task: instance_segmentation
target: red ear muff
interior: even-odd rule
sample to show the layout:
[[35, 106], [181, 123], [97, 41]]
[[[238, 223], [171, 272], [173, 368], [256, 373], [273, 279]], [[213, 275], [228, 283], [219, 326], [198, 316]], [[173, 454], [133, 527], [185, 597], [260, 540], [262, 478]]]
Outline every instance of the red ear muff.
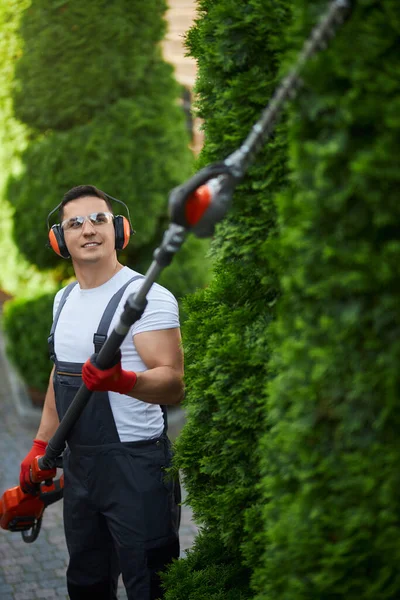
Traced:
[[53, 251], [61, 257], [66, 259], [70, 257], [67, 247], [65, 243], [63, 231], [60, 225], [55, 224], [51, 228], [48, 234], [49, 240], [49, 244]]
[[128, 244], [131, 236], [133, 232], [131, 228], [130, 224], [128, 220], [125, 216], [117, 215], [114, 217], [115, 239], [115, 247], [117, 250], [121, 250], [125, 248]]

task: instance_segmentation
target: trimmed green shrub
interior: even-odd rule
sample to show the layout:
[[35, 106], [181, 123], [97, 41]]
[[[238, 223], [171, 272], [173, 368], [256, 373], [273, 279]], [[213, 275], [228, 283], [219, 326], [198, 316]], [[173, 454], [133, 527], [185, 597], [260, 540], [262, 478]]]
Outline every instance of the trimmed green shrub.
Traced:
[[[25, 257], [41, 268], [56, 268], [59, 281], [72, 276], [72, 267], [69, 261], [62, 261], [44, 246], [47, 238], [46, 216], [58, 203], [69, 188], [82, 183], [90, 183], [125, 201], [131, 210], [133, 226], [137, 233], [121, 256], [122, 262], [142, 271], [149, 266], [154, 249], [160, 243], [167, 219], [167, 193], [191, 174], [193, 167], [183, 112], [177, 101], [181, 89], [174, 80], [171, 66], [162, 60], [159, 43], [165, 31], [163, 16], [166, 6], [164, 1], [135, 2], [124, 0], [107, 4], [96, 2], [87, 6], [76, 0], [55, 3], [47, 0], [36, 0], [28, 5], [20, 1], [20, 25], [15, 35], [18, 39], [15, 68], [10, 74], [13, 97], [14, 115], [30, 128], [28, 142], [20, 157], [20, 170], [9, 177], [7, 196], [15, 210], [15, 242]], [[183, 254], [179, 255], [168, 277], [171, 290], [180, 296], [207, 282], [208, 272], [204, 257], [208, 242], [190, 241], [190, 275], [184, 283], [177, 266], [187, 271]], [[116, 211], [124, 210], [117, 204]]]
[[[20, 254], [13, 240], [12, 232], [13, 226], [13, 211], [5, 196], [5, 189], [8, 176], [19, 171], [20, 165], [17, 159], [17, 154], [26, 146], [27, 128], [13, 118], [11, 95], [15, 59], [21, 51], [17, 37], [17, 33], [20, 23], [20, 12], [29, 2], [14, 1], [0, 3], [0, 26], [1, 30], [0, 43], [0, 143], [0, 211], [1, 215], [0, 224], [0, 287], [15, 295], [20, 293], [24, 295], [36, 293], [38, 289], [45, 291], [55, 287], [55, 283], [49, 273], [41, 273], [24, 258]], [[19, 236], [23, 235], [20, 229]]]
[[46, 294], [30, 299], [19, 298], [5, 303], [2, 323], [6, 336], [6, 346], [7, 354], [24, 380], [30, 387], [42, 392], [46, 391], [52, 364], [49, 358], [47, 339], [52, 324], [53, 294]]
[[[174, 600], [205, 600], [243, 600], [248, 597], [248, 583], [249, 573], [245, 567], [240, 567], [240, 551], [229, 551], [218, 536], [207, 529], [198, 534], [192, 548], [188, 550], [185, 560], [180, 560], [174, 563], [174, 585], [173, 594]], [[168, 590], [169, 575], [163, 575], [164, 584]], [[167, 597], [172, 597], [170, 592]]]
[[[283, 296], [275, 329], [277, 347], [271, 366], [278, 375], [269, 385], [268, 428], [262, 443], [264, 482], [265, 556], [256, 581], [260, 600], [394, 600], [400, 597], [399, 561], [400, 557], [400, 447], [399, 443], [400, 337], [400, 210], [398, 196], [400, 177], [398, 158], [400, 150], [400, 14], [397, 0], [361, 0], [329, 51], [315, 59], [304, 77], [306, 87], [296, 104], [290, 128], [292, 178], [299, 190], [293, 195], [279, 194], [278, 209], [282, 224]], [[317, 12], [324, 10], [325, 2], [295, 1], [294, 41], [306, 35]]]
[[[234, 197], [234, 205], [227, 219], [218, 227], [212, 249], [214, 257], [214, 277], [208, 288], [187, 298], [185, 303], [188, 317], [184, 330], [187, 394], [187, 421], [176, 443], [176, 464], [182, 469], [188, 494], [187, 502], [192, 506], [195, 518], [202, 528], [202, 534], [189, 556], [172, 566], [165, 579], [168, 600], [186, 597], [199, 599], [251, 598], [250, 575], [263, 554], [259, 543], [262, 530], [259, 482], [260, 478], [258, 439], [265, 429], [265, 382], [268, 377], [268, 362], [271, 352], [268, 337], [268, 327], [273, 318], [279, 290], [276, 272], [264, 255], [273, 253], [276, 235], [274, 193], [286, 185], [286, 155], [284, 125], [262, 151]], [[288, 18], [286, 2], [208, 0], [199, 3], [200, 15], [188, 38], [191, 53], [199, 62], [199, 114], [205, 121], [206, 143], [201, 158], [202, 164], [223, 158], [238, 147], [267, 102], [276, 84], [283, 30]]]
[[[165, 0], [147, 0], [143, 2], [128, 0], [120, 0], [109, 3], [98, 1], [87, 4], [74, 0], [62, 0], [57, 2], [46, 0], [33, 0], [27, 7], [22, 17], [19, 32], [22, 41], [21, 52], [15, 71], [14, 102], [16, 117], [33, 128], [44, 132], [48, 130], [68, 130], [91, 121], [102, 107], [112, 105], [122, 99], [131, 99], [140, 93], [155, 63], [161, 64], [157, 45], [165, 33], [165, 23], [163, 17], [166, 7]], [[171, 87], [172, 77], [166, 91], [168, 97]]]

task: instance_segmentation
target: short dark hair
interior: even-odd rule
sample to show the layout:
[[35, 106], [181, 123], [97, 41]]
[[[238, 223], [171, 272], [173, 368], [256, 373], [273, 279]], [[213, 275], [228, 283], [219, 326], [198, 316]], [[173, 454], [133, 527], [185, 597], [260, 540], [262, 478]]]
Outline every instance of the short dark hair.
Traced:
[[109, 197], [104, 192], [93, 185], [80, 185], [74, 187], [65, 193], [59, 207], [59, 217], [61, 222], [63, 215], [63, 209], [66, 204], [71, 201], [77, 199], [81, 197], [90, 196], [94, 196], [104, 200], [105, 201], [110, 212], [113, 212], [111, 203]]

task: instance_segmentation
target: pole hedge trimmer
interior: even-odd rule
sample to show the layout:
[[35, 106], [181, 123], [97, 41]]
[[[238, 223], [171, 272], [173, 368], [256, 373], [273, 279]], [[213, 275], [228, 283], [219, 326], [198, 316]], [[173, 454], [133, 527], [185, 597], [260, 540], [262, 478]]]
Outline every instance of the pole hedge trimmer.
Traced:
[[[297, 95], [300, 84], [300, 73], [309, 59], [315, 54], [326, 47], [350, 12], [350, 0], [333, 0], [304, 45], [295, 64], [278, 86], [269, 103], [241, 146], [223, 161], [214, 163], [202, 169], [186, 182], [171, 191], [169, 198], [170, 225], [165, 233], [161, 244], [154, 254], [154, 259], [144, 278], [139, 291], [128, 298], [118, 323], [99, 352], [96, 363], [99, 368], [105, 369], [109, 367], [131, 327], [142, 316], [147, 304], [146, 295], [163, 269], [168, 266], [183, 244], [188, 233], [192, 233], [198, 237], [209, 237], [213, 235], [216, 224], [222, 220], [230, 207], [234, 189], [243, 177], [257, 152], [270, 136], [285, 105]], [[53, 482], [68, 435], [91, 397], [91, 393], [83, 383], [48, 445], [45, 455], [34, 460], [31, 469], [31, 480], [36, 488], [32, 494], [24, 494], [18, 486], [6, 491], [0, 501], [0, 527], [12, 531], [21, 531], [25, 541], [33, 542], [39, 533], [41, 521], [45, 507], [62, 497], [62, 480]]]

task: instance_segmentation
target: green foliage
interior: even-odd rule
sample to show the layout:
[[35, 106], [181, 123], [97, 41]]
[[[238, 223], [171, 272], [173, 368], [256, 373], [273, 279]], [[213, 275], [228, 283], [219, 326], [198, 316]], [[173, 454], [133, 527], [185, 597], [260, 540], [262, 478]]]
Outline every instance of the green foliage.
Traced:
[[[263, 390], [268, 374], [269, 347], [268, 328], [273, 316], [278, 290], [277, 274], [265, 256], [268, 247], [273, 254], [276, 232], [273, 194], [284, 186], [286, 179], [284, 126], [259, 155], [248, 176], [235, 193], [233, 210], [217, 230], [212, 249], [214, 257], [214, 277], [208, 288], [188, 298], [185, 304], [189, 316], [184, 329], [187, 394], [186, 404], [187, 422], [176, 443], [176, 463], [183, 470], [188, 499], [196, 519], [204, 529], [201, 541], [189, 556], [173, 566], [168, 577], [168, 598], [188, 597], [250, 598], [250, 574], [263, 552], [259, 545], [260, 518], [259, 465], [258, 437], [265, 427], [265, 401]], [[201, 1], [201, 14], [189, 37], [190, 50], [199, 63], [199, 113], [205, 120], [206, 143], [200, 162], [207, 163], [222, 158], [237, 148], [269, 99], [275, 85], [282, 40], [281, 33], [287, 19], [286, 3], [256, 1], [240, 3], [229, 0]], [[220, 556], [231, 573], [240, 573], [241, 580], [226, 578], [216, 565], [215, 556]], [[208, 548], [208, 555], [201, 555], [203, 544]]]
[[[12, 232], [13, 228], [13, 211], [6, 199], [5, 190], [7, 179], [10, 173], [17, 173], [20, 166], [16, 155], [26, 146], [27, 129], [13, 118], [13, 113], [11, 99], [12, 79], [15, 60], [20, 51], [18, 43], [17, 33], [20, 22], [20, 12], [29, 2], [10, 2], [0, 4], [0, 22], [1, 26], [0, 47], [0, 158], [0, 210], [1, 214], [0, 225], [0, 287], [12, 294], [20, 294], [24, 295], [36, 293], [38, 289], [47, 290], [54, 288], [54, 281], [49, 273], [41, 273], [25, 259], [20, 254], [13, 240]], [[18, 233], [22, 237], [22, 230]], [[20, 7], [18, 11], [16, 4]]]
[[20, 298], [6, 302], [4, 306], [3, 325], [7, 341], [6, 346], [7, 354], [25, 381], [33, 388], [40, 391], [46, 391], [52, 364], [49, 358], [47, 338], [51, 328], [54, 294], [45, 294], [31, 299]]
[[159, 61], [157, 44], [164, 38], [165, 24], [163, 17], [166, 7], [165, 0], [149, 0], [145, 2], [126, 0], [107, 2], [96, 0], [89, 4], [76, 0], [33, 0], [23, 14], [19, 31], [21, 39], [20, 56], [16, 66], [14, 92], [16, 117], [31, 127], [43, 131], [50, 129], [69, 130], [78, 125], [83, 125], [95, 118], [100, 107], [107, 107], [122, 99], [134, 98], [140, 92], [154, 61]]
[[[65, 192], [77, 184], [90, 183], [125, 201], [129, 206], [136, 235], [119, 258], [141, 272], [147, 269], [167, 223], [167, 193], [191, 174], [193, 167], [183, 112], [177, 101], [180, 89], [174, 80], [171, 66], [162, 60], [159, 42], [166, 31], [163, 16], [166, 6], [163, 0], [144, 2], [121, 0], [112, 3], [94, 2], [88, 7], [77, 0], [69, 2], [19, 1], [1, 15], [13, 48], [12, 54], [4, 48], [7, 88], [13, 99], [13, 118], [20, 119], [27, 143], [18, 145], [19, 167], [10, 171], [6, 194], [14, 209], [14, 240], [23, 256], [41, 269], [54, 269], [60, 282], [73, 275], [71, 262], [61, 260], [45, 247], [47, 237], [46, 216], [60, 201]], [[208, 242], [193, 241], [188, 244], [191, 253], [188, 266], [185, 260], [189, 253], [179, 255], [169, 273], [170, 289], [178, 295], [192, 291], [207, 282], [208, 268], [204, 257]], [[15, 19], [19, 26], [9, 26]], [[182, 272], [189, 275], [183, 279]]]
[[[264, 480], [265, 560], [256, 577], [260, 600], [394, 600], [400, 597], [399, 561], [400, 557], [399, 445], [400, 333], [399, 293], [400, 289], [400, 211], [398, 197], [400, 178], [398, 159], [400, 148], [400, 20], [397, 0], [366, 0], [358, 2], [350, 19], [328, 51], [315, 59], [305, 75], [306, 87], [295, 106], [290, 128], [290, 150], [293, 182], [298, 192], [278, 195], [279, 218], [282, 224], [283, 295], [275, 328], [276, 350], [271, 366], [278, 374], [268, 387], [268, 431], [262, 443]], [[326, 2], [295, 1], [293, 41], [305, 36], [316, 13], [323, 10]]]
[[198, 534], [192, 549], [188, 551], [185, 560], [180, 560], [174, 563], [174, 571], [163, 574], [163, 581], [166, 591], [164, 600], [224, 600], [245, 600], [249, 598], [247, 586], [248, 574], [247, 570], [242, 567], [238, 568], [239, 560], [237, 553], [229, 553], [219, 539], [207, 530]]
[[[209, 249], [209, 241], [196, 238], [195, 236], [189, 236], [182, 247], [174, 258], [172, 262], [161, 274], [157, 281], [171, 291], [180, 301], [188, 292], [188, 290], [194, 291], [201, 287], [211, 278], [211, 261], [208, 253]], [[185, 308], [182, 301], [180, 304], [180, 319], [182, 323], [185, 318]], [[144, 260], [140, 262], [145, 266], [144, 273], [150, 264], [150, 256], [148, 261], [145, 265]]]

